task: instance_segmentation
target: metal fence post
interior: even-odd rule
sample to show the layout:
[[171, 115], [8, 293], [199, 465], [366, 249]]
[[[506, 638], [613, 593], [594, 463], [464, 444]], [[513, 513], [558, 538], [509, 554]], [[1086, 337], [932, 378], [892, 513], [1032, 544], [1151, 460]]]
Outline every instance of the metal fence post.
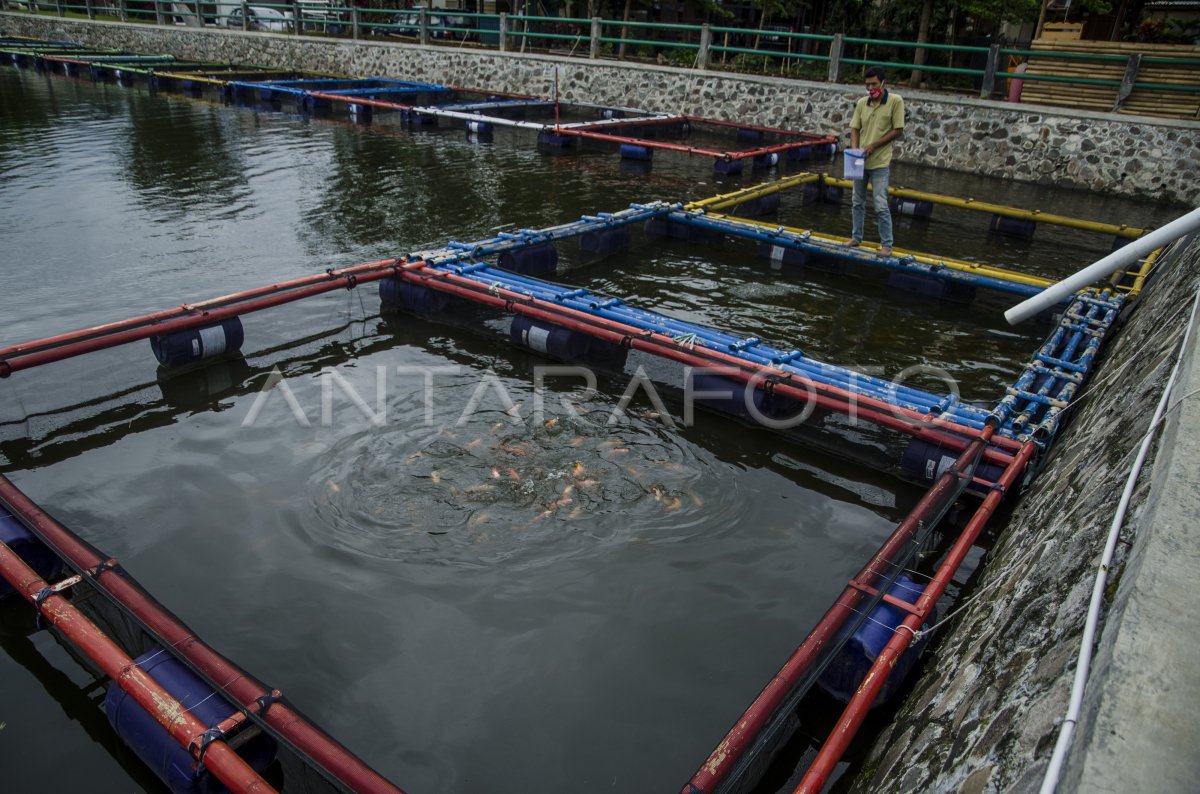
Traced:
[[697, 55], [697, 68], [704, 70], [708, 68], [709, 62], [709, 54], [711, 46], [712, 34], [710, 24], [706, 23], [701, 26], [700, 40]]
[[599, 57], [602, 32], [602, 19], [598, 16], [591, 19], [589, 59], [596, 59]]
[[95, 20], [96, 16], [95, 9], [93, 5], [92, 0], [85, 0], [85, 6], [86, 14], [89, 20]]
[[242, 30], [247, 32], [250, 28], [249, 8], [246, 0], [242, 0], [241, 4], [242, 24]]
[[161, 26], [165, 24], [165, 18], [163, 13], [161, 0], [155, 0], [154, 4], [155, 20], [155, 25]]
[[428, 9], [423, 7], [419, 11], [419, 43], [423, 45], [427, 45], [429, 40], [428, 19]]
[[63, 6], [62, 0], [55, 0], [55, 5], [58, 17], [65, 17], [65, 10]]
[[834, 35], [830, 44], [827, 82], [839, 83], [841, 79], [841, 75], [842, 65], [841, 61], [844, 47], [844, 34], [838, 33]]
[[293, 26], [293, 35], [301, 35], [302, 29], [302, 7], [299, 0], [292, 0]]
[[360, 38], [361, 16], [361, 10], [357, 7], [352, 7], [351, 14], [352, 40], [357, 40]]
[[1116, 112], [1133, 91], [1136, 81], [1142, 58], [1141, 52], [1129, 55], [1128, 60], [1127, 67], [1112, 108], [1113, 112]]
[[994, 43], [989, 48], [985, 69], [980, 92], [980, 98], [985, 99], [990, 98], [994, 90], [996, 75], [999, 67], [1000, 57], [1000, 44]]
[[128, 5], [127, 0], [120, 0], [118, 7], [120, 20], [124, 23], [128, 22]]
[[498, 33], [498, 49], [501, 53], [507, 51], [508, 45], [508, 22], [509, 18], [507, 12], [503, 12], [499, 14]]

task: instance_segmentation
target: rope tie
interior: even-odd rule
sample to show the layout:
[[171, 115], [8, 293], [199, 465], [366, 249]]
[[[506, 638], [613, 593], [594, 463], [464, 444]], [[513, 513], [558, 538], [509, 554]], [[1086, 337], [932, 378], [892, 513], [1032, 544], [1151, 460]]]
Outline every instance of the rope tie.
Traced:
[[[209, 746], [214, 740], [223, 739], [224, 735], [218, 728], [213, 727], [206, 730], [198, 737], [199, 741], [198, 751], [196, 755], [197, 763], [197, 772], [199, 773], [203, 767], [204, 757]], [[194, 741], [189, 747], [189, 751], [195, 751], [197, 746]]]

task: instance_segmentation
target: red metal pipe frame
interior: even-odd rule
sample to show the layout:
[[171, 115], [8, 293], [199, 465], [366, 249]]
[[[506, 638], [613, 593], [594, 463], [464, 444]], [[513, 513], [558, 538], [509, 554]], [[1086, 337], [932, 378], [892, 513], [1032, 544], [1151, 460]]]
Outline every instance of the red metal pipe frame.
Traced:
[[871, 705], [884, 685], [893, 666], [913, 641], [918, 630], [962, 563], [974, 542], [1015, 480], [1025, 468], [1037, 445], [1031, 441], [1024, 445], [992, 490], [979, 506], [931, 581], [926, 587], [914, 606], [914, 612], [907, 615], [878, 656], [796, 789], [794, 794], [814, 794], [820, 791], [868, 713]]
[[723, 151], [668, 142], [629, 136], [623, 136], [591, 131], [586, 128], [569, 128], [558, 129], [559, 133], [588, 139], [644, 146], [644, 147], [710, 156], [730, 161], [776, 152], [809, 147], [825, 143], [835, 142], [833, 137], [822, 140], [780, 144], [742, 151]]
[[71, 342], [100, 336], [114, 332], [182, 316], [193, 315], [199, 311], [232, 304], [254, 298], [286, 291], [311, 284], [324, 282], [349, 275], [355, 275], [375, 269], [395, 266], [400, 260], [388, 259], [325, 272], [235, 293], [119, 321], [70, 332], [0, 349], [0, 362], [12, 356], [23, 355]]
[[[201, 740], [208, 728], [150, 676], [115, 643], [63, 596], [54, 592], [37, 605], [36, 596], [49, 585], [5, 544], [0, 541], [0, 574], [66, 638], [152, 717], [182, 747], [199, 761]], [[214, 739], [208, 744], [203, 755], [204, 766], [233, 792], [271, 792], [275, 791], [222, 739]]]
[[[197, 327], [345, 287], [378, 280], [409, 270], [424, 270], [424, 263], [389, 259], [288, 281], [120, 321], [0, 349], [0, 377], [6, 377], [13, 372], [142, 339]], [[752, 371], [803, 384], [804, 392], [790, 392], [786, 382], [778, 386], [791, 396], [806, 400], [810, 390], [827, 392], [844, 399], [821, 407], [860, 414], [884, 426], [960, 450], [966, 442], [953, 436], [928, 430], [930, 425], [961, 433], [963, 428], [955, 423], [926, 416], [841, 389], [794, 376], [779, 370], [756, 369]], [[616, 327], [620, 339], [645, 333], [639, 329], [539, 301], [558, 315], [544, 318], [564, 323], [573, 317], [579, 330]], [[496, 302], [479, 283], [459, 278], [465, 297], [499, 306], [531, 299], [502, 289], [506, 297]], [[751, 366], [740, 358], [707, 349], [705, 355], [749, 372]], [[426, 271], [426, 278], [444, 281], [452, 275], [443, 271]], [[1007, 463], [1009, 458], [994, 451], [988, 451], [989, 461]], [[654, 349], [666, 348], [667, 357], [678, 353], [677, 345], [663, 343]], [[897, 414], [917, 419], [924, 428], [897, 418]], [[1006, 439], [999, 439], [998, 446], [1005, 446]]]
[[748, 749], [795, 685], [867, 596], [859, 586], [874, 587], [881, 579], [897, 554], [911, 542], [920, 527], [980, 456], [994, 434], [994, 425], [989, 424], [982, 431], [939, 478], [861, 570], [854, 576], [835, 602], [730, 730], [683, 790], [687, 794], [713, 791]]
[[380, 262], [363, 265], [225, 296], [198, 304], [184, 306], [112, 324], [85, 329], [0, 350], [0, 378], [9, 376], [13, 372], [138, 340], [214, 323], [224, 319], [261, 310], [337, 289], [384, 278], [392, 274], [399, 260], [385, 260]]
[[[755, 365], [733, 355], [709, 348], [694, 349], [686, 353], [669, 335], [644, 330], [500, 288], [491, 287], [446, 271], [426, 269], [422, 262], [395, 271], [404, 278], [418, 284], [507, 310], [555, 323], [572, 330], [584, 332], [613, 343], [630, 345], [682, 363], [704, 367], [717, 363], [735, 370], [737, 379], [747, 382], [774, 376], [780, 378], [773, 388], [786, 396], [803, 401], [813, 400], [818, 406], [839, 412], [860, 416], [882, 426], [959, 450], [967, 446], [969, 441], [951, 434], [976, 432], [955, 423], [931, 417], [834, 386], [819, 383], [794, 374]], [[1007, 465], [1012, 456], [990, 448], [985, 454], [989, 461]], [[952, 432], [941, 432], [935, 428], [943, 428]]]
[[[275, 693], [207, 645], [160, 605], [118, 572], [106, 568], [92, 577], [92, 582], [121, 604], [155, 636], [163, 647], [169, 647], [217, 687], [225, 691], [245, 710], [256, 711], [258, 698]], [[403, 794], [399, 789], [282, 701], [270, 705], [260, 718], [300, 751], [315, 760], [329, 774], [356, 792], [372, 794]], [[79, 571], [91, 571], [106, 561], [72, 532], [46, 513], [6, 478], [0, 475], [0, 499], [13, 515], [21, 517], [42, 541]]]

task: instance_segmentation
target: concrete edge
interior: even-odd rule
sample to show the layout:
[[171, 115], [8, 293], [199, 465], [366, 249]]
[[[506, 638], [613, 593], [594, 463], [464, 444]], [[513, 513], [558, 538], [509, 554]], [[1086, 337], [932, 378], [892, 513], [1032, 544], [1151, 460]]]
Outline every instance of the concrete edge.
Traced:
[[[1183, 350], [1179, 376], [1170, 396], [1151, 471], [1142, 473], [1143, 488], [1148, 477], [1150, 492], [1139, 516], [1128, 515], [1123, 540], [1133, 531], [1132, 546], [1124, 568], [1111, 572], [1108, 587], [1112, 597], [1087, 687], [1080, 722], [1062, 782], [1064, 789], [1083, 792], [1195, 791], [1200, 774], [1200, 756], [1193, 751], [1200, 743], [1200, 666], [1194, 652], [1200, 633], [1200, 531], [1200, 353], [1200, 318], [1192, 318], [1188, 348]], [[1180, 245], [1193, 249], [1200, 247], [1200, 237], [1194, 236]], [[1192, 291], [1179, 297], [1190, 305], [1196, 294], [1195, 284]]]

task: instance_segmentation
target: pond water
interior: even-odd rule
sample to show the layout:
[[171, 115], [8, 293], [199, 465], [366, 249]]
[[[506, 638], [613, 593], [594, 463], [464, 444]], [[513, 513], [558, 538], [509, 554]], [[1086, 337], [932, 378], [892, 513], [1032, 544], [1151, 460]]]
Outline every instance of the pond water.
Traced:
[[[553, 384], [539, 416], [533, 383], [537, 367], [551, 363], [512, 346], [503, 334], [409, 315], [381, 317], [374, 288], [338, 292], [246, 317], [244, 357], [181, 376], [160, 373], [145, 341], [22, 372], [0, 382], [0, 468], [36, 502], [124, 567], [213, 646], [275, 688], [376, 769], [408, 791], [677, 791], [857, 570], [921, 493], [893, 477], [711, 414], [671, 426], [643, 393], [617, 412], [629, 378], [609, 372], [594, 392]], [[553, 157], [535, 150], [532, 133], [499, 130], [490, 144], [470, 143], [460, 129], [414, 132], [201, 100], [0, 67], [0, 344], [7, 345], [321, 271], [495, 234], [499, 228], [539, 228], [645, 201], [699, 199], [779, 174], [764, 171], [718, 182], [707, 160], [658, 154], [649, 171], [624, 168], [610, 148]], [[660, 241], [590, 265], [566, 252], [560, 281], [623, 297], [640, 307], [801, 348], [814, 358], [891, 375], [918, 362], [946, 370], [972, 401], [995, 403], [1046, 330], [1004, 324], [1001, 300], [951, 307], [888, 291], [882, 280], [776, 273], [746, 245]], [[34, 633], [23, 604], [0, 609], [0, 757], [7, 791], [28, 791], [50, 779], [71, 791], [159, 791], [159, 783], [109, 735], [102, 713], [78, 691], [87, 678], [45, 632]], [[933, 222], [897, 219], [897, 244], [1058, 277], [1104, 254], [1111, 240], [1047, 227], [1027, 242], [986, 234], [986, 217], [938, 209]], [[1165, 207], [897, 165], [892, 183], [1107, 221], [1156, 226], [1176, 214]], [[785, 197], [779, 222], [846, 234], [850, 207], [804, 204]], [[259, 391], [273, 369], [282, 374], [296, 405]]]

